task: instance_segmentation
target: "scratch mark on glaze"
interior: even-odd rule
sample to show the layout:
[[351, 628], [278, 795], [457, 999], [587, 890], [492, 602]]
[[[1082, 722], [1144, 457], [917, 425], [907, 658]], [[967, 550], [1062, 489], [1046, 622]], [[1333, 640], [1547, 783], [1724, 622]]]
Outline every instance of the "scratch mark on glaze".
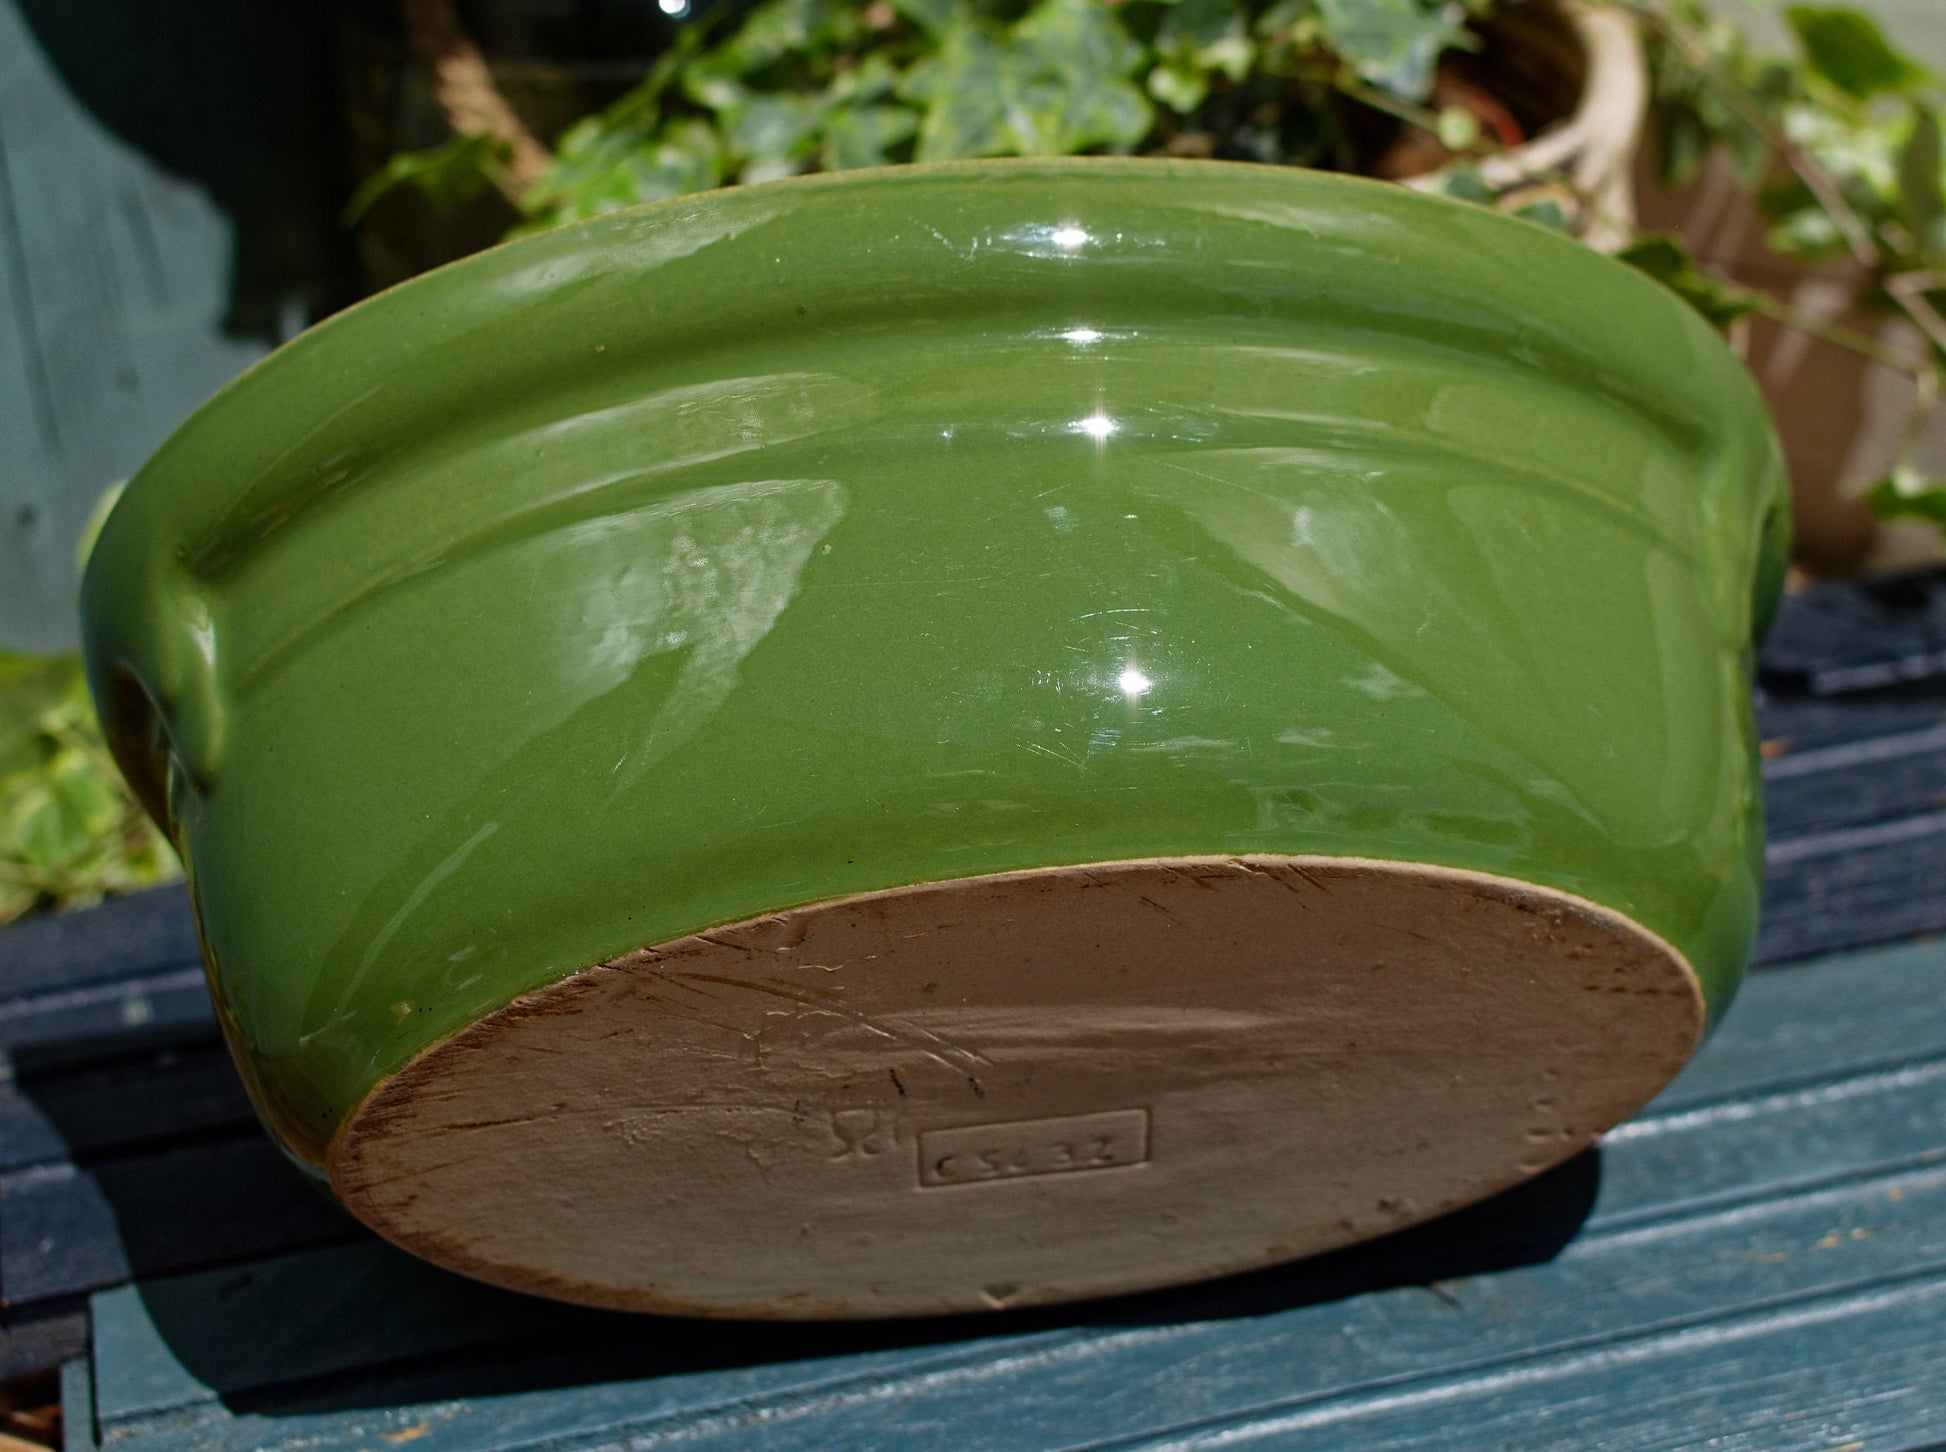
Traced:
[[[499, 830], [499, 820], [486, 823], [441, 861], [414, 890], [373, 938], [340, 995], [340, 1002], [347, 1001], [368, 973], [390, 941], [438, 887], [460, 869], [471, 854]], [[298, 1042], [306, 1042], [329, 1027], [328, 1023], [311, 1034], [302, 1036]]]

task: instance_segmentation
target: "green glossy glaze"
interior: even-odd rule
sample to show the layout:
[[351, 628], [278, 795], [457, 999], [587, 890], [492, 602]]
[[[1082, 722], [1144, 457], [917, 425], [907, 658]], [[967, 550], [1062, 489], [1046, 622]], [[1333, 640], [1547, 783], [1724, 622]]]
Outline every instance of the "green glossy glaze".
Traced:
[[1385, 186], [1267, 167], [1089, 160], [909, 168], [751, 187], [625, 212], [492, 251], [401, 287], [303, 335], [198, 412], [132, 483], [101, 536], [84, 588], [91, 677], [125, 767], [168, 815], [185, 856], [228, 1029], [266, 1119], [306, 1162], [382, 1075], [510, 998], [622, 951], [767, 910], [895, 884], [1062, 863], [1180, 854], [1345, 853], [1480, 869], [1571, 891], [1628, 913], [1685, 952], [1720, 1010], [1753, 935], [1760, 827], [1745, 673], [1753, 634], [1779, 587], [1783, 542], [1780, 458], [1756, 391], [1718, 339], [1678, 301], [1627, 269], [1528, 224]]

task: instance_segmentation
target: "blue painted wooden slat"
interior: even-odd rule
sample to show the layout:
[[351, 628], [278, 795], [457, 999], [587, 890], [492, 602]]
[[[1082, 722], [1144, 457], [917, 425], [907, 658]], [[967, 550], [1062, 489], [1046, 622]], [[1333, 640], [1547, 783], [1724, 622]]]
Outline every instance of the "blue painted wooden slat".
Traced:
[[1946, 930], [1946, 900], [1939, 888], [1946, 880], [1946, 813], [1826, 833], [1775, 846], [1767, 853], [1765, 907], [1756, 953], [1759, 962], [1783, 961], [1866, 943], [1885, 942]]
[[[1581, 1233], [1550, 1263], [1343, 1300], [1314, 1301], [1317, 1265], [1040, 1320], [1045, 1329], [994, 1336], [991, 1322], [931, 1331], [970, 1339], [868, 1352], [862, 1365], [816, 1354], [852, 1332], [745, 1333], [752, 1358], [789, 1349], [793, 1359], [686, 1372], [669, 1368], [668, 1344], [733, 1347], [737, 1334], [531, 1307], [365, 1246], [263, 1265], [233, 1276], [227, 1302], [209, 1273], [96, 1297], [98, 1395], [104, 1428], [140, 1431], [140, 1448], [342, 1445], [425, 1426], [421, 1447], [554, 1446], [562, 1436], [630, 1436], [638, 1446], [760, 1438], [765, 1447], [858, 1445], [847, 1430], [858, 1417], [888, 1445], [920, 1445], [950, 1426], [956, 1446], [1004, 1445], [981, 1406], [1051, 1406], [1035, 1427], [1085, 1441], [1122, 1421], [1129, 1436], [1173, 1424], [1181, 1401], [1134, 1395], [1166, 1370], [1222, 1417], [1265, 1397], [1336, 1396], [1374, 1379], [1450, 1375], [1456, 1356], [1542, 1361], [1581, 1337], [1653, 1337], [1698, 1317], [1734, 1316], [1772, 1298], [1832, 1293], [1946, 1253], [1946, 1022], [1904, 1009], [1933, 1003], [1946, 983], [1946, 948], [1908, 948], [1780, 970], [1753, 982], [1739, 1011], [1664, 1101], [1611, 1138], [1600, 1154], [1600, 1190]], [[423, 1359], [506, 1338], [557, 1348], [567, 1341], [583, 1374], [573, 1392], [492, 1393], [493, 1380], [422, 1371], [417, 1400], [412, 1379], [387, 1370], [401, 1351], [384, 1333], [361, 1362], [358, 1335], [402, 1306], [415, 1322], [397, 1332]], [[368, 1376], [308, 1398], [304, 1387], [363, 1364]], [[606, 1341], [619, 1379], [587, 1386]], [[288, 1307], [335, 1297], [330, 1313], [292, 1320]], [[1421, 1256], [1400, 1236], [1392, 1254]]]
[[187, 1029], [208, 1037], [215, 1027], [203, 976], [200, 951], [186, 893], [177, 885], [133, 894], [82, 912], [38, 917], [0, 929], [0, 1049], [14, 1053], [33, 1048], [45, 1054], [60, 1045], [87, 1046], [103, 1040]]
[[77, 1299], [56, 1304], [42, 1304], [20, 1314], [9, 1312], [5, 1317], [6, 1335], [0, 1338], [0, 1381], [39, 1376], [87, 1352], [88, 1321], [85, 1301]]
[[200, 949], [186, 891], [179, 885], [135, 892], [81, 912], [43, 915], [0, 929], [0, 999], [78, 988], [92, 983], [158, 974], [201, 963]]
[[1756, 696], [1756, 714], [1761, 736], [1771, 749], [1800, 750], [1879, 737], [1907, 735], [1946, 723], [1946, 678], [1938, 678], [1911, 688], [1849, 696], [1825, 697], [1760, 690]]
[[1647, 1114], [1613, 1131], [1602, 1143], [1601, 1193], [1589, 1227], [1642, 1219], [1677, 1206], [1700, 1211], [1798, 1193], [1888, 1170], [1924, 1167], [1946, 1157], [1946, 1053], [1914, 1063], [1730, 1097], [1681, 1111]]
[[362, 1234], [347, 1215], [301, 1180], [264, 1136], [253, 1131], [238, 1137], [146, 1154], [117, 1156], [84, 1168], [69, 1164], [40, 1166], [0, 1176], [0, 1307], [7, 1308], [70, 1296], [147, 1275], [238, 1260], [295, 1247], [339, 1241]]
[[77, 1357], [64, 1363], [60, 1370], [61, 1399], [64, 1412], [62, 1452], [83, 1452], [98, 1446], [98, 1434], [91, 1411], [93, 1404], [92, 1367], [87, 1357]]
[[1764, 671], [1771, 681], [1825, 696], [1882, 689], [1946, 674], [1946, 591], [1935, 573], [1897, 580], [1820, 586], [1797, 594], [1780, 611], [1761, 654]]
[[65, 1050], [87, 1058], [99, 1053], [103, 1041], [122, 1036], [191, 1035], [206, 1036], [215, 1030], [215, 1020], [201, 965], [0, 1001], [0, 1051], [53, 1056]]
[[[1034, 1446], [1084, 1445], [1196, 1428], [1213, 1429], [1333, 1403], [1338, 1417], [1387, 1410], [1400, 1395], [1455, 1383], [1478, 1398], [1511, 1373], [1530, 1380], [1586, 1364], [1590, 1350], [1667, 1353], [1702, 1325], [1727, 1340], [1762, 1333], [1782, 1306], [1831, 1312], [1862, 1289], [1942, 1274], [1946, 1261], [1946, 1167], [1936, 1165], [1748, 1206], [1584, 1233], [1552, 1263], [1232, 1319], [1127, 1318], [1012, 1336], [976, 1336], [964, 1342], [573, 1386], [571, 1390], [495, 1390], [485, 1378], [470, 1396], [396, 1402], [385, 1384], [346, 1383], [307, 1404], [304, 1397], [211, 1399], [124, 1422], [102, 1412], [102, 1434], [148, 1451], [347, 1447], [410, 1430], [421, 1449], [552, 1448], [627, 1442], [631, 1448], [762, 1445], [769, 1452], [866, 1446], [1017, 1447], [1027, 1426]], [[118, 1357], [140, 1356], [144, 1321], [123, 1292], [120, 1305], [97, 1304], [97, 1401]], [[1946, 1416], [1946, 1401], [1930, 1400], [1931, 1415]], [[1946, 1399], [1946, 1380], [1928, 1393]]]
[[1246, 1326], [1221, 1320], [1099, 1330], [1081, 1341], [995, 1356], [962, 1377], [883, 1381], [863, 1397], [838, 1396], [740, 1405], [711, 1425], [669, 1420], [625, 1427], [633, 1445], [762, 1445], [771, 1452], [852, 1444], [848, 1423], [869, 1405], [871, 1441], [921, 1446], [938, 1437], [966, 1449], [1014, 1447], [1023, 1418], [1041, 1446], [1085, 1445], [1323, 1400], [1354, 1401], [1391, 1396], [1424, 1380], [1476, 1379], [1484, 1372], [1541, 1363], [1588, 1346], [1649, 1337], [1781, 1299], [1841, 1291], [1940, 1256], [1937, 1195], [1946, 1193], [1946, 1170], [1906, 1177], [1823, 1197], [1767, 1204], [1726, 1227], [1718, 1217], [1685, 1217], [1617, 1234], [1588, 1231], [1550, 1264], [1254, 1317]]
[[1931, 1275], [1755, 1309], [1742, 1315], [1574, 1348], [1513, 1366], [1480, 1369], [1380, 1392], [1273, 1408], [1164, 1436], [1067, 1446], [1181, 1452], [1212, 1448], [1302, 1447], [1311, 1452], [1428, 1448], [1600, 1447], [1606, 1452], [1665, 1452], [1706, 1447], [1716, 1452], [1863, 1452], [1867, 1448], [1932, 1448], [1946, 1420], [1946, 1349], [1936, 1330], [1946, 1314], [1946, 1278]]
[[17, 1066], [15, 1084], [0, 1084], [0, 1174], [40, 1164], [90, 1160], [105, 1155], [165, 1149], [174, 1143], [249, 1130], [255, 1117], [221, 1039], [207, 1038], [188, 1045], [165, 1045], [80, 1064]]
[[[450, 1275], [372, 1238], [353, 1245], [284, 1255], [222, 1273], [163, 1278], [101, 1294], [94, 1301], [102, 1391], [97, 1407], [114, 1424], [210, 1403], [218, 1392], [232, 1396], [279, 1385], [298, 1367], [303, 1380], [525, 1338], [545, 1338], [550, 1345], [583, 1345], [602, 1332], [617, 1340], [632, 1328], [631, 1317], [606, 1317], [505, 1292]], [[158, 1356], [148, 1337], [164, 1327], [170, 1354]], [[293, 1305], [307, 1308], [301, 1317], [290, 1314]]]
[[[1742, 1002], [1727, 1031], [1652, 1111], [1612, 1135], [1602, 1164], [1604, 1214], [1668, 1196], [1676, 1186], [1697, 1203], [1725, 1193], [1759, 1193], [1797, 1182], [1802, 1173], [1843, 1174], [1897, 1160], [1918, 1145], [1946, 1143], [1946, 1038], [1936, 1026], [1936, 1003], [1946, 996], [1946, 955], [1908, 948], [1861, 962], [1841, 977], [1789, 969], [1768, 977]], [[62, 1226], [68, 1245], [96, 1245], [108, 1253], [105, 1261], [66, 1248], [58, 1260], [72, 1278], [56, 1286], [33, 1278], [10, 1290], [27, 1299], [86, 1290], [127, 1273], [112, 1248], [124, 1237], [92, 1174], [60, 1173], [50, 1183], [29, 1180], [15, 1208], [13, 1240], [30, 1239], [49, 1220]], [[227, 1217], [218, 1215], [193, 1222], [156, 1263], [180, 1264], [230, 1248]], [[216, 1192], [230, 1200], [240, 1189], [231, 1171], [212, 1177], [206, 1151], [168, 1151], [156, 1175], [220, 1182]], [[1734, 1133], [1707, 1157], [1690, 1153], [1687, 1139], [1720, 1121], [1737, 1126]], [[298, 1209], [291, 1232], [316, 1236], [311, 1201], [292, 1183], [286, 1196]], [[152, 1202], [157, 1191], [122, 1165], [123, 1197]], [[247, 1110], [232, 1083], [225, 1091], [232, 1124], [248, 1126]], [[182, 1099], [158, 1091], [147, 1102], [158, 1116], [182, 1107]], [[255, 1160], [260, 1144], [250, 1131], [234, 1151]], [[260, 1229], [268, 1230], [260, 1199], [251, 1206]], [[262, 1154], [273, 1187], [282, 1170]]]
[[1946, 810], [1946, 721], [1914, 730], [1867, 737], [1793, 751], [1763, 763], [1767, 839], [1773, 849], [1787, 842], [1847, 828], [1910, 818]]
[[1704, 1049], [1654, 1103], [1650, 1112], [1667, 1112], [1746, 1093], [1763, 1092], [1899, 1066], [1937, 1055], [1946, 1044], [1940, 1004], [1946, 1003], [1946, 944], [1930, 942], [1857, 950], [1833, 961], [1842, 971], [1824, 971], [1828, 964], [1800, 963], [1769, 969], [1748, 981]]

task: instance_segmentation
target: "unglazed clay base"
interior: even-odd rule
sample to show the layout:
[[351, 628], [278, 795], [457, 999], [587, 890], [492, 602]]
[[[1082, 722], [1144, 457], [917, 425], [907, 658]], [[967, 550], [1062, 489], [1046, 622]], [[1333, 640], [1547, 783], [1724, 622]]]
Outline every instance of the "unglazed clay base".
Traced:
[[1161, 1286], [1324, 1251], [1453, 1209], [1550, 1167], [1632, 1112], [1675, 1074], [1697, 1044], [1706, 1011], [1693, 972], [1670, 946], [1620, 915], [1560, 893], [1480, 874], [1358, 858], [1194, 858], [1096, 864], [933, 883], [804, 907], [648, 948], [530, 994], [424, 1053], [370, 1094], [333, 1145], [329, 1169], [340, 1196], [368, 1225], [420, 1255], [488, 1282], [596, 1305], [659, 1312], [786, 1317], [910, 1315], [1019, 1306]]

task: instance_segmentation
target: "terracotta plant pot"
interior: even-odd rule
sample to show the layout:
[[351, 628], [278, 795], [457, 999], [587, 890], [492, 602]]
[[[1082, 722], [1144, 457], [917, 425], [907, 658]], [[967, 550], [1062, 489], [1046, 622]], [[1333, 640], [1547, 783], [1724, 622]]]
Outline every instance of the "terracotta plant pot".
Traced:
[[494, 1282], [605, 1306], [779, 1316], [906, 1314], [1007, 1306], [1177, 1282], [1326, 1249], [1471, 1202], [1574, 1154], [1673, 1076], [1733, 989], [1753, 934], [1761, 832], [1744, 664], [1783, 570], [1783, 476], [1762, 402], [1729, 351], [1685, 306], [1640, 276], [1540, 227], [1390, 186], [1265, 167], [1087, 159], [902, 168], [735, 189], [611, 216], [494, 250], [393, 290], [305, 334], [205, 406], [133, 481], [100, 536], [84, 585], [89, 671], [117, 755], [184, 852], [224, 1026], [266, 1125], [367, 1224], [430, 1259]]
[[[1514, 104], [1534, 131], [1530, 140], [1475, 164], [1482, 183], [1510, 203], [1550, 196], [1561, 204], [1573, 235], [1601, 251], [1623, 248], [1635, 235], [1634, 163], [1644, 128], [1649, 82], [1639, 32], [1634, 20], [1618, 7], [1575, 0], [1528, 0], [1495, 11], [1479, 24], [1486, 52], [1479, 60], [1457, 53], [1441, 78], [1470, 83], [1491, 96]], [[1421, 190], [1437, 190], [1443, 186], [1441, 169], [1414, 176], [1421, 168], [1402, 156], [1388, 173]], [[1466, 94], [1434, 99], [1465, 106]], [[1420, 146], [1432, 139], [1413, 133]]]
[[[1795, 561], [1820, 577], [1899, 573], [1935, 564], [1942, 558], [1940, 531], [1929, 523], [1881, 520], [1863, 499], [1868, 489], [1891, 473], [1914, 426], [1918, 392], [1911, 377], [1844, 347], [1754, 316], [1740, 325], [1737, 344], [1770, 407], [1784, 445], [1792, 487]], [[1771, 253], [1763, 242], [1768, 225], [1727, 159], [1717, 154], [1694, 183], [1677, 190], [1660, 184], [1645, 167], [1638, 183], [1645, 229], [1680, 233], [1700, 261], [1746, 285], [1770, 293], [1809, 318], [1868, 336], [1893, 353], [1922, 359], [1927, 345], [1912, 326], [1856, 307], [1865, 280], [1853, 264], [1841, 261], [1816, 267]], [[1926, 423], [1915, 442], [1913, 464], [1926, 477], [1946, 477], [1946, 412]]]

